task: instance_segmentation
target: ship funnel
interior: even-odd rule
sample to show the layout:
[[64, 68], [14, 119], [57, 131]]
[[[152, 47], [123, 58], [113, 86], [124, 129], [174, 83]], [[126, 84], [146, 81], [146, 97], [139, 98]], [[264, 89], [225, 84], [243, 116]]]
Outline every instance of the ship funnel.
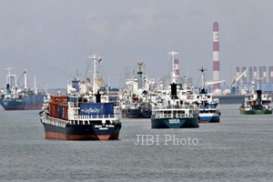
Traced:
[[80, 80], [76, 79], [74, 80], [72, 80], [72, 88], [74, 88], [78, 93], [80, 90]]
[[10, 84], [8, 82], [6, 85], [6, 90], [9, 91], [10, 91]]
[[259, 105], [259, 107], [262, 103], [262, 90], [258, 90], [256, 91], [257, 95], [257, 105]]
[[206, 71], [203, 67], [203, 65], [201, 69], [200, 68], [201, 76], [201, 85], [202, 85], [200, 90], [199, 93], [202, 94], [206, 94], [207, 92], [206, 88], [205, 87], [205, 71]]
[[171, 98], [173, 99], [177, 99], [178, 98], [177, 95], [177, 84], [176, 83], [172, 83], [171, 86]]
[[101, 103], [101, 95], [99, 91], [98, 91], [96, 95], [95, 94], [96, 98], [96, 103]]

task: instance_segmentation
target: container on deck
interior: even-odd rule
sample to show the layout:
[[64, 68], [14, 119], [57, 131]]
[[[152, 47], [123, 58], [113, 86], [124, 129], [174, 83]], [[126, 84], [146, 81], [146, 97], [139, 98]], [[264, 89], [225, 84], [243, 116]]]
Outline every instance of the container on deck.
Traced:
[[68, 99], [67, 96], [51, 96], [51, 99], [49, 103], [49, 112], [50, 116], [62, 119], [67, 120], [68, 116], [67, 109], [68, 111], [68, 107], [67, 103]]
[[114, 113], [114, 104], [112, 103], [81, 103], [80, 106], [80, 114], [83, 115], [92, 115], [90, 116], [97, 115], [113, 115]]

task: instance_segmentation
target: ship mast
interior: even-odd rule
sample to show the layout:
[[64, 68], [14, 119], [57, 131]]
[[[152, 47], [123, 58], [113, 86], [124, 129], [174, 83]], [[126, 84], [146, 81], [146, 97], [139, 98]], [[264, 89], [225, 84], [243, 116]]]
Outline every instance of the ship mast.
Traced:
[[92, 87], [93, 91], [93, 94], [96, 94], [98, 90], [98, 86], [96, 82], [97, 80], [97, 64], [101, 62], [102, 60], [102, 58], [100, 57], [98, 57], [95, 55], [91, 56], [89, 56], [89, 60], [90, 58], [92, 62], [93, 60], [93, 89]]
[[11, 84], [11, 68], [10, 67], [6, 68], [6, 69], [8, 73], [6, 79], [6, 84], [12, 85]]
[[13, 69], [9, 67], [5, 69], [9, 72], [8, 73], [6, 79], [6, 84], [10, 86], [10, 88], [15, 88], [13, 87], [17, 88], [17, 79], [15, 74], [11, 74], [11, 69]]
[[24, 88], [26, 91], [28, 87], [27, 86], [27, 71], [25, 69], [23, 73], [24, 77]]
[[136, 63], [138, 64], [138, 69], [137, 73], [138, 77], [138, 89], [143, 89], [143, 62], [139, 61], [141, 62]]
[[171, 55], [172, 66], [172, 70], [171, 75], [172, 83], [176, 83], [177, 81], [175, 70], [176, 69], [175, 66], [175, 56], [179, 54], [179, 53], [175, 51], [171, 51], [170, 50], [169, 55]]
[[205, 77], [204, 72], [206, 71], [203, 67], [200, 69], [201, 73], [201, 83], [202, 89], [205, 89]]

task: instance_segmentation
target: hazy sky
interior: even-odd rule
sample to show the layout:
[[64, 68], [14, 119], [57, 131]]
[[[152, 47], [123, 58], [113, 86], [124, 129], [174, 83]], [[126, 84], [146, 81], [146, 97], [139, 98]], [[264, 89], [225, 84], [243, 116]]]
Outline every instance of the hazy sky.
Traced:
[[[110, 84], [117, 85], [121, 82], [126, 70], [132, 69], [140, 58], [144, 61], [149, 76], [158, 78], [169, 73], [170, 69], [169, 50], [174, 49], [180, 52], [182, 73], [196, 79], [199, 74], [198, 69], [203, 65], [211, 70], [212, 61], [211, 50], [212, 33], [211, 28], [213, 21], [218, 21], [220, 25], [220, 31], [221, 51], [220, 55], [221, 63], [221, 78], [230, 81], [236, 65], [273, 65], [272, 57], [273, 51], [273, 0], [267, 0], [146, 0], [59, 0], [0, 0], [0, 84], [4, 84], [6, 67], [13, 67], [18, 76], [26, 67], [32, 75], [36, 75], [41, 87], [64, 87], [69, 79], [73, 77], [77, 70], [84, 75], [88, 61], [88, 55], [94, 53], [101, 55], [103, 59], [103, 70]], [[210, 71], [207, 76], [211, 76]]]

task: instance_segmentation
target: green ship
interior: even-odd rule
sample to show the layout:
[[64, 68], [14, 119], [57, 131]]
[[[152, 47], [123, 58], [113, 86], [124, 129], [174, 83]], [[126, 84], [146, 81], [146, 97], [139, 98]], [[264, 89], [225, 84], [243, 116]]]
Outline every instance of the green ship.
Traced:
[[265, 94], [262, 93], [262, 90], [256, 90], [256, 92], [250, 95], [246, 96], [244, 102], [240, 108], [240, 113], [243, 114], [247, 114], [251, 115], [258, 114], [272, 114], [272, 109], [271, 102], [272, 104], [272, 99], [269, 95]]

